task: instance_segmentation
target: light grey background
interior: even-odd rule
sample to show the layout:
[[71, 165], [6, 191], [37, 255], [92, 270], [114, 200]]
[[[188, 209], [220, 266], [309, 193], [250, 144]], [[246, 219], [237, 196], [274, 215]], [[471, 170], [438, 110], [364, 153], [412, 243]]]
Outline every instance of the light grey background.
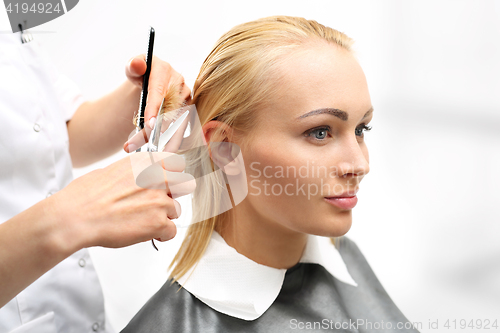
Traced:
[[[366, 134], [370, 155], [371, 171], [362, 184], [351, 230], [347, 235], [356, 241], [392, 298], [411, 321], [423, 323], [423, 332], [436, 332], [428, 327], [429, 322], [439, 320], [440, 330], [447, 319], [454, 320], [500, 319], [500, 216], [499, 212], [500, 160], [500, 1], [250, 1], [111, 1], [83, 0], [70, 12], [33, 30], [44, 43], [61, 70], [78, 83], [87, 98], [96, 98], [118, 86], [125, 79], [124, 66], [132, 56], [146, 52], [148, 25], [156, 29], [155, 54], [171, 63], [191, 87], [201, 65], [217, 38], [234, 25], [265, 16], [280, 14], [306, 17], [344, 32], [355, 39], [356, 52], [367, 77], [375, 112], [372, 131]], [[179, 228], [179, 236], [172, 241], [161, 244], [159, 253], [154, 250], [149, 242], [118, 250], [95, 248], [91, 250], [103, 287], [111, 323], [119, 331], [143, 304], [165, 281], [167, 266], [180, 243], [184, 230]], [[74, 172], [76, 178], [93, 169], [105, 166], [127, 154], [121, 152], [101, 162]], [[8, 30], [8, 25], [0, 10], [1, 29]], [[184, 217], [189, 216], [189, 207], [183, 204]], [[467, 329], [450, 331], [473, 332]]]

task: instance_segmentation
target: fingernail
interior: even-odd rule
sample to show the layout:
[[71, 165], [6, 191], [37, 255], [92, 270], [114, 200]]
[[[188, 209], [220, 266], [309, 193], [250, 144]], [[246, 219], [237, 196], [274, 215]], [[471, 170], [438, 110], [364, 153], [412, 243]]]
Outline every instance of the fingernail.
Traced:
[[131, 143], [127, 143], [126, 149], [129, 153], [134, 151], [138, 148], [136, 144]]
[[149, 128], [152, 129], [153, 129], [154, 125], [156, 121], [156, 117], [152, 117], [152, 119], [151, 117], [148, 123]]
[[174, 204], [176, 211], [177, 215], [176, 218], [179, 218], [181, 214], [181, 207], [179, 203], [175, 200], [174, 199]]

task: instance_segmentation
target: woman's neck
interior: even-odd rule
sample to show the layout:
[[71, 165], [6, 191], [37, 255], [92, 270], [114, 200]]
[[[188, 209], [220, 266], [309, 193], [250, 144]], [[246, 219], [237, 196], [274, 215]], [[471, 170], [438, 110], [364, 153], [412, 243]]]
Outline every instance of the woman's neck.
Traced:
[[307, 240], [307, 234], [294, 231], [274, 221], [268, 220], [245, 205], [241, 204], [234, 208], [234, 221], [227, 221], [220, 229], [220, 233], [228, 245], [236, 249], [237, 252], [260, 264], [281, 269], [287, 269], [297, 264], [302, 256]]

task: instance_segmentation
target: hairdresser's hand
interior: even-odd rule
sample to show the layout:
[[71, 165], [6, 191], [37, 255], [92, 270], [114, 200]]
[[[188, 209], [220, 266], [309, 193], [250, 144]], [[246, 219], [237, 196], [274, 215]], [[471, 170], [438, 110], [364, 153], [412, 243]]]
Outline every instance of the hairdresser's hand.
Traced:
[[[155, 56], [153, 56], [148, 88], [148, 94], [144, 118], [144, 124], [151, 129], [154, 122], [151, 118], [156, 117], [164, 97], [169, 89], [177, 89], [182, 101], [190, 102], [191, 98], [191, 91], [184, 82], [184, 78], [177, 72], [173, 69], [171, 65]], [[131, 59], [126, 67], [126, 75], [128, 79], [142, 89], [143, 77], [147, 69], [145, 53]]]
[[[74, 180], [64, 189], [47, 199], [52, 201], [52, 207], [56, 207], [57, 213], [62, 219], [60, 228], [68, 245], [74, 247], [67, 250], [71, 253], [83, 247], [99, 246], [115, 248], [149, 240], [154, 238], [160, 241], [167, 241], [176, 235], [176, 227], [171, 220], [180, 216], [181, 210], [180, 205], [174, 198], [193, 192], [196, 185], [194, 178], [190, 175], [182, 172], [185, 167], [184, 159], [179, 155], [168, 153], [135, 153], [103, 169], [99, 169]], [[152, 164], [151, 158], [158, 163]]]
[[[175, 153], [177, 152], [182, 143], [186, 129], [190, 119], [188, 114], [168, 142], [164, 147], [158, 147], [159, 151]], [[152, 129], [145, 127], [140, 132], [134, 133], [124, 145], [124, 150], [128, 153], [135, 152], [135, 150], [147, 143], [151, 135]], [[171, 124], [176, 122], [181, 116], [182, 118], [184, 112], [188, 112], [186, 108], [178, 110], [169, 111], [163, 114], [163, 118], [160, 127], [160, 136], [168, 129]]]

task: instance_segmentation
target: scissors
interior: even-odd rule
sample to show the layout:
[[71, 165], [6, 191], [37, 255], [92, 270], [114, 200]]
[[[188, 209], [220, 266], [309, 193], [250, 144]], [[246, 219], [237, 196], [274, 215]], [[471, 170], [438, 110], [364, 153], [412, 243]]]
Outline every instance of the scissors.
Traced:
[[[182, 124], [189, 114], [189, 110], [187, 110], [161, 135], [161, 130], [163, 123], [163, 115], [161, 112], [166, 98], [164, 98], [158, 112], [157, 116], [156, 121], [152, 130], [148, 143], [147, 152], [154, 152], [163, 151], [166, 145], [170, 140]], [[154, 248], [158, 251], [158, 249], [154, 242], [154, 239], [152, 239], [152, 244]], [[152, 157], [151, 158], [154, 164]]]
[[187, 110], [161, 135], [161, 130], [163, 123], [163, 114], [160, 114], [165, 101], [164, 97], [156, 118], [156, 121], [152, 130], [148, 144], [147, 151], [150, 152], [154, 152], [163, 151], [166, 145], [182, 124], [189, 114], [189, 110]]

